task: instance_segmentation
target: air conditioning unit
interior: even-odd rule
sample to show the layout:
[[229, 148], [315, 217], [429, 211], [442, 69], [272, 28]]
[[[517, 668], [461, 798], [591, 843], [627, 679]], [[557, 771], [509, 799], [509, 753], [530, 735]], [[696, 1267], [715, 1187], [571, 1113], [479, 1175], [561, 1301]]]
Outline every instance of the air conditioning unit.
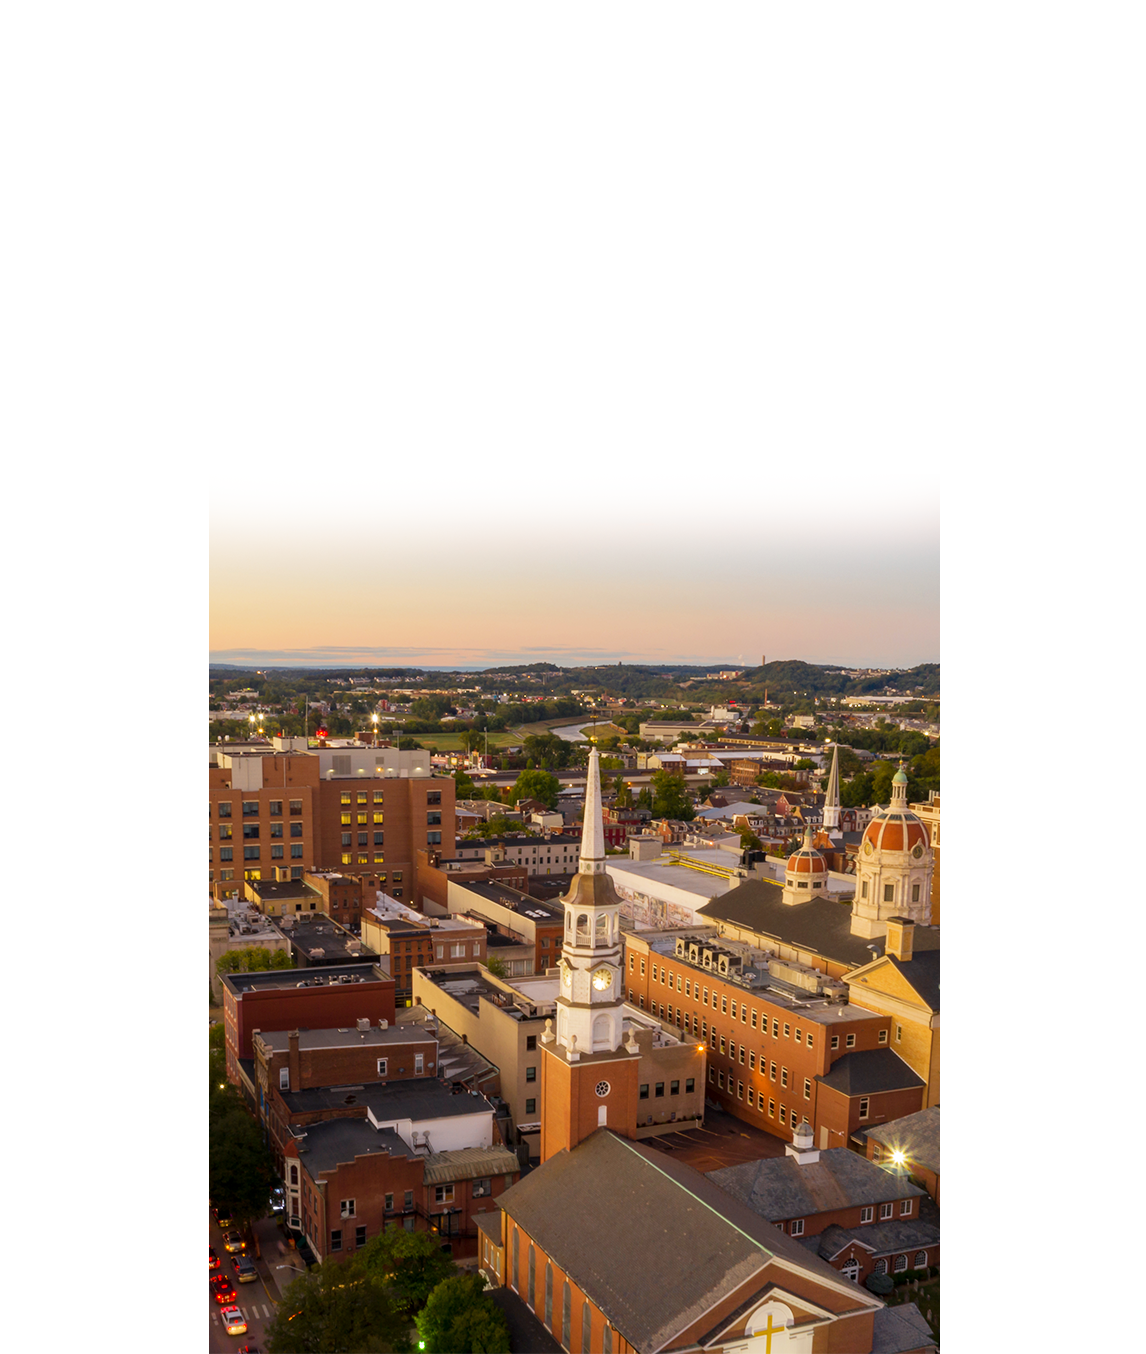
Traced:
[[686, 956], [686, 945], [683, 939], [677, 938], [675, 945], [675, 953], [678, 958]]

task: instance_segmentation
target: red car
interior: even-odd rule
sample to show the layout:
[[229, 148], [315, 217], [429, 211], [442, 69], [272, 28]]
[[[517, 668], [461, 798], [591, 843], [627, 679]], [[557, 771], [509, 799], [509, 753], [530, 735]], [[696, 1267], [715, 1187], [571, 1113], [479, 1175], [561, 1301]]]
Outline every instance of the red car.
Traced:
[[228, 1282], [225, 1286], [221, 1286], [214, 1289], [214, 1297], [216, 1302], [223, 1306], [228, 1306], [234, 1303], [237, 1299], [237, 1294], [233, 1286]]
[[209, 1270], [213, 1271], [221, 1268], [221, 1262], [214, 1248], [209, 1246]]

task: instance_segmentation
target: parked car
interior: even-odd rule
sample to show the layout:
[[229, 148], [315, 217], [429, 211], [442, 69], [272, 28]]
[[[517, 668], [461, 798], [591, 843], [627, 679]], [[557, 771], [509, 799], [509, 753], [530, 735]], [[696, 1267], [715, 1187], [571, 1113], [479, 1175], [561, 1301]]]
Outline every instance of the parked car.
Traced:
[[233, 1335], [245, 1334], [248, 1328], [246, 1320], [241, 1310], [237, 1307], [233, 1306], [224, 1309], [221, 1315], [223, 1323], [227, 1333]]

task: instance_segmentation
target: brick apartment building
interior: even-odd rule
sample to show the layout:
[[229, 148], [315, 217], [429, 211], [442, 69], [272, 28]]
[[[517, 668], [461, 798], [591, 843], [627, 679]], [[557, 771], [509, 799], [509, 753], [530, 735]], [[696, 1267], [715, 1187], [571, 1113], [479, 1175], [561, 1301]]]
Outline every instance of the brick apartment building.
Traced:
[[499, 935], [528, 947], [531, 963], [524, 972], [541, 974], [559, 962], [564, 932], [564, 910], [558, 902], [544, 901], [500, 881], [460, 884], [451, 879], [448, 890], [447, 905], [452, 916], [464, 916], [485, 926], [489, 935]]
[[[253, 1038], [259, 1115], [284, 1178], [288, 1222], [303, 1232], [318, 1259], [352, 1253], [389, 1224], [434, 1231], [447, 1240], [456, 1259], [476, 1253], [476, 1219], [520, 1173], [518, 1158], [501, 1143], [492, 1103], [452, 1074], [474, 1072], [472, 1054], [465, 1069], [444, 1058], [436, 1027], [360, 1020], [350, 1027], [256, 1033]], [[480, 1059], [486, 1075], [496, 1071]]]
[[387, 956], [395, 984], [395, 1001], [399, 1008], [413, 1005], [413, 974], [416, 969], [437, 963], [475, 962], [485, 965], [487, 958], [487, 933], [484, 924], [461, 917], [427, 917], [382, 895], [375, 906], [363, 915], [362, 940], [381, 955]]
[[376, 965], [364, 966], [355, 964], [325, 970], [320, 974], [300, 969], [228, 974], [222, 977], [226, 1067], [228, 1080], [243, 1091], [251, 1107], [257, 1106], [253, 1038], [254, 1033], [296, 1029], [354, 1026], [359, 1019], [395, 1021], [394, 981], [386, 971]]
[[297, 881], [312, 873], [353, 872], [366, 890], [382, 887], [394, 897], [413, 897], [415, 851], [438, 848], [453, 838], [455, 781], [430, 775], [429, 755], [420, 750], [375, 749], [359, 745], [305, 749], [302, 739], [275, 739], [273, 753], [213, 751], [209, 773], [210, 827], [210, 889], [216, 900], [238, 896], [244, 881]]
[[821, 1148], [848, 1146], [854, 1133], [923, 1108], [927, 1085], [902, 1054], [904, 1031], [889, 1014], [857, 1004], [864, 994], [851, 991], [845, 981], [700, 928], [686, 932], [626, 934], [624, 976], [629, 1002], [708, 1045], [708, 1095], [730, 1113], [786, 1140], [802, 1118], [809, 1119]]

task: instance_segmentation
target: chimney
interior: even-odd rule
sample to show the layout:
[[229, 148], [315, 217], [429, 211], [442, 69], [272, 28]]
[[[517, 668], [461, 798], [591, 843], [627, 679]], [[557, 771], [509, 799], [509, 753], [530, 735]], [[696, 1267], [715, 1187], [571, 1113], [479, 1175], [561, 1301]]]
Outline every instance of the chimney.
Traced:
[[289, 1079], [289, 1090], [296, 1091], [301, 1090], [301, 1073], [299, 1043], [299, 1031], [295, 1029], [289, 1033], [288, 1039], [289, 1043], [288, 1057]]
[[885, 954], [908, 962], [913, 956], [913, 933], [915, 922], [910, 919], [897, 917], [888, 919], [885, 948]]

